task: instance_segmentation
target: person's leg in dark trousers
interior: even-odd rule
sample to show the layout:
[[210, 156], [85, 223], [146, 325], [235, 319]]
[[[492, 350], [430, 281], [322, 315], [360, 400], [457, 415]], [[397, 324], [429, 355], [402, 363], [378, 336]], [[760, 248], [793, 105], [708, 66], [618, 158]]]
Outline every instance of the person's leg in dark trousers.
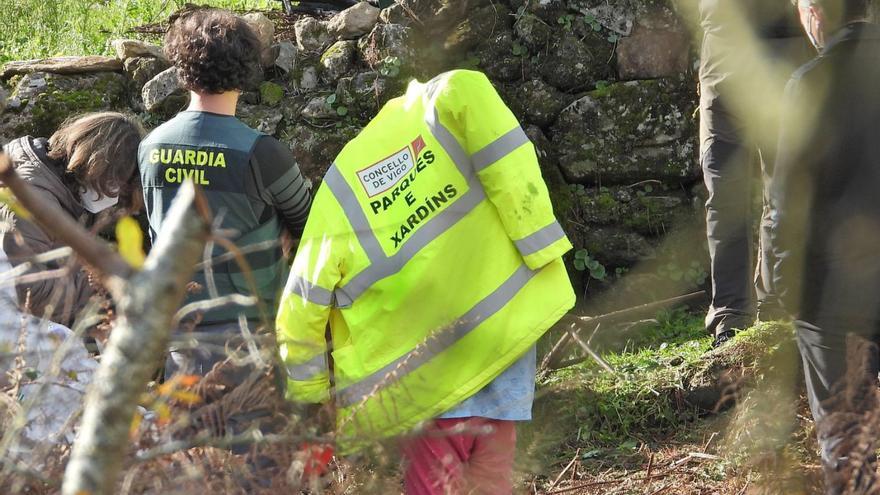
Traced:
[[[847, 411], [850, 406], [845, 395], [853, 392], [842, 390], [843, 386], [856, 387], [857, 391], [869, 393], [858, 383], [848, 383], [849, 380], [857, 380], [863, 377], [875, 387], [877, 374], [879, 370], [877, 355], [867, 359], [861, 359], [848, 353], [847, 333], [820, 327], [797, 319], [795, 323], [799, 351], [802, 357], [808, 400], [816, 427], [821, 459], [825, 471], [826, 493], [835, 495], [843, 493], [841, 479], [853, 477], [848, 472], [848, 454], [840, 451], [841, 444], [851, 439], [847, 437], [849, 433], [845, 428], [827, 423], [830, 416], [836, 412], [859, 413], [859, 411]], [[868, 462], [872, 464], [876, 462], [876, 457], [871, 457]], [[847, 369], [853, 366], [861, 369]]]
[[740, 144], [712, 139], [707, 144], [701, 160], [705, 183], [709, 194], [706, 204], [706, 217], [712, 288], [711, 304], [706, 319], [706, 328], [716, 336], [730, 331], [748, 328], [754, 321], [751, 274], [753, 270], [752, 259], [751, 210], [750, 196], [752, 175], [749, 164], [750, 152]]
[[743, 138], [746, 129], [727, 101], [733, 92], [742, 90], [745, 84], [739, 60], [737, 41], [726, 36], [717, 36], [707, 32], [703, 38], [700, 71], [700, 159], [705, 184], [709, 195], [706, 204], [707, 238], [710, 257], [711, 301], [706, 320], [707, 330], [717, 337], [725, 333], [751, 326], [754, 320], [752, 276], [753, 272], [751, 233], [751, 162], [755, 147], [744, 145]]
[[772, 175], [772, 161], [765, 157], [768, 153], [761, 151], [762, 201], [762, 212], [759, 225], [758, 240], [758, 260], [755, 270], [754, 284], [756, 292], [756, 311], [758, 320], [763, 321], [781, 320], [787, 317], [780, 305], [773, 281], [773, 271], [776, 259], [773, 253], [771, 241], [771, 231], [773, 223], [771, 216], [772, 212], [769, 200], [770, 183]]

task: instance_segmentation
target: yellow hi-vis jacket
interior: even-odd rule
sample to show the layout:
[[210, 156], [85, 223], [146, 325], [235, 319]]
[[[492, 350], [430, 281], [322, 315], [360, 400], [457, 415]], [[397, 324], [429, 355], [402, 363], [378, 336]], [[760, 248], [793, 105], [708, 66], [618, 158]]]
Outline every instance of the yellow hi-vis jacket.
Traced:
[[561, 258], [572, 247], [553, 214], [547, 188], [541, 176], [535, 148], [483, 73], [462, 70], [445, 73], [427, 83], [411, 82], [405, 95], [390, 101], [355, 139], [347, 144], [325, 176], [316, 196], [283, 296], [277, 320], [280, 352], [288, 373], [287, 398], [294, 401], [321, 402], [329, 399], [330, 386], [324, 328], [330, 323], [337, 412], [337, 439], [345, 450], [353, 450], [369, 441], [403, 432], [454, 407], [486, 385], [519, 358], [574, 304], [575, 297]]

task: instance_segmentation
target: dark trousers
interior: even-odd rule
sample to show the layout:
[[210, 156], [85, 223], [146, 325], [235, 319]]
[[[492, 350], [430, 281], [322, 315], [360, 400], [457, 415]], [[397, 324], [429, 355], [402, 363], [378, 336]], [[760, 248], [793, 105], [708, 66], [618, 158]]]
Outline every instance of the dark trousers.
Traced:
[[[880, 371], [880, 358], [875, 347], [867, 348], [871, 356], [856, 355], [854, 343], [847, 331], [818, 326], [796, 319], [795, 324], [799, 351], [802, 358], [808, 399], [818, 434], [818, 440], [822, 462], [826, 475], [827, 494], [842, 494], [842, 480], [847, 481], [860, 474], [851, 472], [852, 466], [848, 466], [849, 455], [846, 442], [854, 442], [851, 429], [853, 425], [841, 424], [832, 417], [837, 412], [848, 416], [847, 424], [864, 413], [861, 409], [867, 405], [869, 409], [877, 406], [869, 395], [876, 393], [877, 376]], [[880, 334], [859, 331], [861, 338], [880, 345]], [[870, 464], [876, 463], [876, 457], [872, 455], [867, 459]]]
[[[762, 319], [774, 319], [782, 317], [772, 283], [773, 257], [769, 239], [771, 223], [768, 192], [778, 132], [778, 106], [790, 71], [786, 69], [759, 78], [754, 59], [769, 55], [776, 58], [766, 60], [767, 66], [793, 68], [810, 56], [804, 39], [797, 38], [762, 40], [767, 53], [750, 57], [744, 52], [741, 41], [706, 33], [703, 41], [700, 72], [700, 157], [704, 180], [709, 195], [706, 204], [706, 218], [712, 289], [710, 306], [706, 319], [706, 327], [714, 336], [729, 330], [747, 328], [753, 324], [756, 316]], [[755, 263], [753, 193], [757, 183], [762, 184], [762, 212], [758, 232], [757, 262]], [[760, 181], [756, 180], [758, 165], [760, 163]]]

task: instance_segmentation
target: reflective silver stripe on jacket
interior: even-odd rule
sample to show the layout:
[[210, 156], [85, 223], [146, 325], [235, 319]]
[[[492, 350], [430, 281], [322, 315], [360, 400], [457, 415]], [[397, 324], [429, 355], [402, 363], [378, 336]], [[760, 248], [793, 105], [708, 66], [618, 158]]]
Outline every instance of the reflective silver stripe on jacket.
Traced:
[[296, 381], [305, 381], [311, 379], [324, 372], [328, 371], [328, 367], [326, 357], [324, 353], [322, 353], [317, 355], [305, 363], [297, 365], [287, 365], [286, 368], [287, 374], [290, 379]]
[[528, 236], [522, 239], [514, 241], [514, 243], [521, 254], [524, 257], [539, 251], [551, 245], [557, 241], [565, 237], [565, 233], [558, 221], [554, 221], [548, 225]]
[[429, 221], [421, 228], [415, 232], [399, 251], [381, 263], [373, 263], [355, 276], [343, 287], [335, 290], [336, 305], [342, 308], [349, 307], [356, 299], [377, 282], [399, 272], [419, 251], [439, 237], [477, 206], [486, 197], [482, 188], [470, 185], [470, 189], [462, 197]]
[[428, 337], [426, 341], [397, 359], [360, 381], [337, 391], [337, 396], [342, 407], [349, 407], [358, 403], [401, 379], [455, 344], [507, 305], [534, 276], [537, 272], [529, 269], [526, 265], [522, 264], [507, 280], [448, 327], [437, 331]]
[[517, 127], [498, 138], [477, 152], [471, 157], [473, 164], [474, 170], [478, 172], [500, 160], [521, 146], [529, 142], [529, 138], [521, 127]]
[[[371, 264], [342, 287], [337, 288], [334, 293], [336, 307], [349, 308], [357, 298], [379, 281], [397, 273], [422, 249], [448, 230], [480, 204], [486, 196], [483, 187], [476, 175], [475, 159], [485, 167], [503, 158], [527, 142], [528, 138], [519, 126], [506, 133], [470, 157], [451, 131], [441, 123], [436, 107], [432, 106], [426, 113], [425, 121], [431, 133], [467, 181], [468, 192], [435, 217], [431, 218], [411, 236], [398, 252], [389, 257], [385, 256], [353, 192], [334, 163], [325, 178], [343, 209], [357, 235], [358, 239], [370, 257]], [[376, 260], [370, 253], [371, 249], [376, 251]]]
[[333, 292], [314, 284], [302, 277], [292, 273], [287, 284], [287, 291], [298, 295], [302, 298], [312, 303], [327, 306], [332, 305], [334, 300]]
[[364, 212], [361, 208], [355, 195], [350, 186], [345, 180], [334, 163], [325, 175], [324, 180], [342, 208], [361, 245], [372, 263], [378, 263], [384, 261], [386, 257], [373, 231], [369, 224]]

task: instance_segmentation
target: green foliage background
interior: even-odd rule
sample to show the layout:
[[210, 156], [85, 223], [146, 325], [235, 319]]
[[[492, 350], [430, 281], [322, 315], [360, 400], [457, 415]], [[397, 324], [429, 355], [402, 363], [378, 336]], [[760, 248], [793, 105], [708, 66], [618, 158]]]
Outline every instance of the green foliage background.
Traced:
[[[0, 9], [0, 63], [12, 60], [39, 58], [64, 55], [90, 55], [110, 53], [109, 41], [116, 38], [133, 36], [128, 31], [135, 27], [164, 20], [171, 13], [183, 6], [188, 0], [4, 0]], [[280, 3], [272, 0], [190, 0], [190, 3], [201, 3], [233, 10], [263, 10], [280, 7]]]

